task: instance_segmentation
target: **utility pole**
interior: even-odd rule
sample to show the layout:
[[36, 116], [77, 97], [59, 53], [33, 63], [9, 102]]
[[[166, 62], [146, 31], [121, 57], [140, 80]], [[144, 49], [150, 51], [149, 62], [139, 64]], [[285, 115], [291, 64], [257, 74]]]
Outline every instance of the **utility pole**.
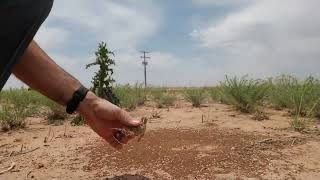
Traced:
[[142, 51], [143, 54], [144, 55], [140, 57], [143, 59], [142, 65], [144, 66], [144, 76], [145, 84], [145, 88], [147, 88], [147, 70], [146, 70], [148, 63], [147, 59], [152, 59], [149, 57], [147, 57], [147, 54], [150, 52]]

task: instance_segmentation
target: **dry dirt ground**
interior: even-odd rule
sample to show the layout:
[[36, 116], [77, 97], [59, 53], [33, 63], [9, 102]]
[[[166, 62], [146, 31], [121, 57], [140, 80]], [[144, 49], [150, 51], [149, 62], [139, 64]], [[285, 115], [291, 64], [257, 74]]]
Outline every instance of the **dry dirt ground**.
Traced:
[[67, 124], [59, 126], [48, 126], [44, 119], [28, 118], [28, 127], [24, 130], [0, 134], [0, 171], [6, 171], [14, 162], [14, 166], [9, 172], [0, 172], [0, 179], [104, 179], [116, 180], [173, 179], [285, 179], [299, 179], [316, 180], [320, 179], [320, 135], [315, 131], [305, 134], [297, 133], [290, 129], [289, 118], [286, 112], [267, 110], [271, 119], [259, 122], [252, 120], [250, 115], [238, 113], [228, 106], [215, 103], [211, 103], [202, 108], [193, 108], [187, 103], [179, 102], [176, 106], [168, 109], [156, 109], [149, 105], [139, 108], [131, 113], [134, 117], [155, 116], [149, 123], [147, 133], [141, 142], [133, 142], [121, 151], [115, 151], [96, 135], [87, 127], [73, 127]]

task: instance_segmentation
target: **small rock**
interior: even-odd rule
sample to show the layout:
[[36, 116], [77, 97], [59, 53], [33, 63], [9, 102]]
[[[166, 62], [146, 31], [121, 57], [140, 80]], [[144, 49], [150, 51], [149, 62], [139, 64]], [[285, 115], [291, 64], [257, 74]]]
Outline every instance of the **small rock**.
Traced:
[[16, 140], [15, 138], [13, 142], [21, 142], [23, 140], [19, 138], [16, 138]]
[[37, 165], [37, 169], [40, 169], [44, 167], [44, 164], [40, 163]]

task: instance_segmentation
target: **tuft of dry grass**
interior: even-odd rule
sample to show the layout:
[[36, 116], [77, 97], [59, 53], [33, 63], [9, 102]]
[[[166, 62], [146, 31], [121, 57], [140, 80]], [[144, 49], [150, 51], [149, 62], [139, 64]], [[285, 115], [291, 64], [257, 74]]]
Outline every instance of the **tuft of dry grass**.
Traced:
[[192, 103], [193, 108], [194, 107], [200, 107], [202, 105], [204, 101], [207, 97], [207, 95], [206, 91], [202, 88], [189, 88], [191, 89], [186, 89], [184, 92], [184, 96], [187, 101], [191, 103]]
[[230, 79], [227, 75], [226, 78], [224, 82], [221, 82], [221, 94], [223, 101], [227, 103], [228, 104], [232, 105], [238, 110], [245, 113], [254, 113], [259, 112], [261, 111], [260, 106], [262, 106], [264, 101], [268, 95], [269, 85], [266, 81], [260, 80], [250, 79], [246, 76], [243, 77], [239, 79], [237, 77], [231, 78]]
[[128, 84], [127, 85], [121, 86], [119, 85], [114, 88], [114, 91], [117, 97], [120, 101], [120, 106], [127, 109], [128, 110], [133, 110], [137, 107], [143, 105], [144, 105], [145, 102], [147, 97], [146, 95], [146, 91], [141, 84], [136, 84], [133, 86], [132, 86]]
[[305, 118], [298, 117], [294, 118], [293, 120], [291, 120], [290, 124], [291, 126], [295, 131], [302, 132], [308, 127], [308, 120]]

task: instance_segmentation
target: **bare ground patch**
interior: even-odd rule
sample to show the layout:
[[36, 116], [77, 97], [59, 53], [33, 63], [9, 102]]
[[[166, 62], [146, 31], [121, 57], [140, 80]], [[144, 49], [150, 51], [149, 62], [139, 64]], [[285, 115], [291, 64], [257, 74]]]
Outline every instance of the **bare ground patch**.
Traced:
[[251, 133], [247, 133], [237, 130], [230, 131], [213, 128], [199, 130], [182, 130], [166, 129], [154, 131], [150, 131], [140, 143], [134, 143], [125, 149], [119, 152], [113, 152], [113, 150], [102, 142], [96, 142], [99, 144], [92, 144], [86, 148], [90, 161], [88, 165], [84, 166], [84, 170], [90, 172], [95, 172], [98, 177], [120, 177], [121, 173], [130, 172], [134, 174], [138, 174], [143, 177], [154, 178], [176, 179], [193, 178], [212, 178], [219, 174], [227, 175], [231, 173], [238, 177], [251, 177], [262, 178], [273, 160], [283, 160], [286, 158], [281, 151], [283, 148], [300, 145], [306, 143], [305, 139], [294, 137], [285, 137], [279, 138], [267, 136], [263, 136]]

